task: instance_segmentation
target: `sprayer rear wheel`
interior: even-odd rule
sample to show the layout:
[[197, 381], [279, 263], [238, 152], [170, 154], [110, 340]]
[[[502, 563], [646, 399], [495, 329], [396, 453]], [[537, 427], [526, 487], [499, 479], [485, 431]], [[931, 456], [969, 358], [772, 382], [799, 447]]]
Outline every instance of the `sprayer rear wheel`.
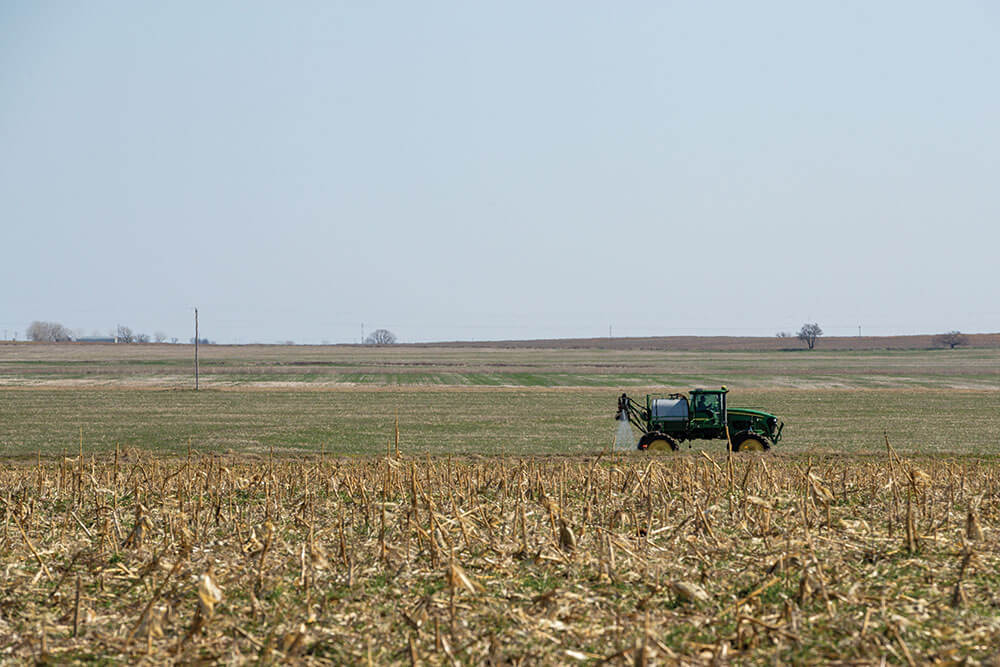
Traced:
[[680, 448], [677, 443], [671, 436], [657, 432], [649, 432], [642, 436], [637, 447], [640, 450], [663, 451], [676, 451]]
[[754, 433], [741, 433], [733, 438], [733, 450], [739, 452], [749, 452], [753, 451], [760, 452], [769, 451], [770, 445], [765, 437], [759, 435]]

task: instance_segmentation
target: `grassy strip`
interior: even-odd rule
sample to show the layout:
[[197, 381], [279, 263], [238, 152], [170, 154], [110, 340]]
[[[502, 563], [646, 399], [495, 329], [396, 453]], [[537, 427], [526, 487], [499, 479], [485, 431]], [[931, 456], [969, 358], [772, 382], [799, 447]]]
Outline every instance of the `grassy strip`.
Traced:
[[[5, 455], [51, 455], [77, 448], [81, 429], [88, 449], [112, 451], [116, 443], [164, 452], [185, 452], [189, 442], [210, 451], [322, 451], [355, 454], [379, 453], [393, 434], [396, 414], [408, 451], [435, 454], [567, 454], [600, 452], [613, 440], [616, 397], [619, 389], [500, 388], [358, 387], [348, 389], [299, 391], [288, 390], [176, 391], [105, 389], [0, 389], [4, 414], [0, 426], [0, 450]], [[1000, 452], [1000, 393], [991, 391], [811, 390], [733, 390], [730, 404], [763, 407], [776, 413], [786, 422], [785, 437], [775, 451], [837, 454], [881, 451], [885, 431], [902, 452], [993, 456]], [[694, 447], [715, 452], [723, 446], [718, 442], [701, 442]]]

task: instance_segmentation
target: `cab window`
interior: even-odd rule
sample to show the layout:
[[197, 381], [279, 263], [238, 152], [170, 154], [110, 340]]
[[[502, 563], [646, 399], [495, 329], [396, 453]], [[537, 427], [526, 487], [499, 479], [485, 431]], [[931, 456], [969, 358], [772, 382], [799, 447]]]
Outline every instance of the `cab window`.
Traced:
[[721, 412], [721, 396], [718, 394], [697, 394], [694, 399], [694, 407], [695, 417], [709, 418], [718, 416]]

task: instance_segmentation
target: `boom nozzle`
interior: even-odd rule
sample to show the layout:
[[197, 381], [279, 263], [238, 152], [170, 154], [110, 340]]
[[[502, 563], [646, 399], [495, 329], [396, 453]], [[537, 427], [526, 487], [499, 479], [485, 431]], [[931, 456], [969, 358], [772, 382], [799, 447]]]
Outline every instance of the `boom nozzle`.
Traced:
[[623, 393], [618, 400], [618, 406], [615, 418], [618, 421], [628, 420], [628, 404], [629, 400], [626, 393]]

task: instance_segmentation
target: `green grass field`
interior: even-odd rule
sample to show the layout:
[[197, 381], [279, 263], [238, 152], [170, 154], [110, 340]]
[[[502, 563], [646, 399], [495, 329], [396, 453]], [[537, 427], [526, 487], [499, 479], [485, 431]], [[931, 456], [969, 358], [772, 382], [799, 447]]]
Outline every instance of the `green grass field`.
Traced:
[[[190, 346], [0, 345], [0, 451], [11, 457], [76, 450], [82, 433], [85, 449], [106, 451], [118, 445], [176, 452], [191, 446], [203, 451], [380, 453], [394, 433], [394, 420], [398, 413], [403, 447], [410, 453], [510, 455], [593, 453], [608, 447], [613, 438], [616, 395], [623, 389], [635, 395], [725, 384], [731, 388], [730, 405], [758, 406], [775, 412], [787, 423], [780, 451], [798, 453], [876, 452], [884, 448], [884, 432], [900, 451], [990, 456], [1000, 452], [1000, 349], [953, 350], [769, 352], [662, 352], [614, 350], [394, 347], [206, 346], [202, 355], [201, 392], [192, 392]], [[720, 442], [704, 442], [695, 448], [720, 448]]]
[[[886, 432], [899, 451], [991, 456], [1000, 451], [1000, 392], [995, 388], [1000, 352], [984, 350], [945, 352], [782, 354], [705, 353], [700, 360], [688, 352], [674, 355], [614, 352], [606, 365], [591, 351], [469, 350], [467, 364], [476, 370], [448, 373], [435, 370], [457, 362], [458, 351], [421, 349], [408, 366], [398, 349], [390, 351], [400, 368], [394, 374], [352, 372], [349, 385], [308, 380], [322, 359], [283, 358], [278, 368], [275, 359], [229, 358], [209, 362], [208, 369], [260, 365], [265, 371], [240, 383], [207, 371], [201, 392], [180, 387], [190, 382], [161, 373], [163, 366], [178, 366], [178, 359], [3, 360], [0, 365], [6, 374], [1, 389], [0, 447], [5, 455], [22, 456], [76, 450], [82, 432], [85, 449], [106, 451], [119, 445], [177, 452], [192, 447], [211, 451], [380, 453], [394, 433], [394, 416], [399, 415], [402, 446], [410, 453], [527, 454], [593, 453], [610, 446], [616, 397], [622, 388], [634, 394], [729, 384], [731, 405], [766, 407], [787, 422], [780, 451], [795, 453], [881, 452]], [[68, 370], [79, 365], [129, 368], [124, 376], [104, 375], [99, 382], [74, 380]], [[385, 364], [377, 352], [354, 348], [358, 357], [345, 365]], [[316, 355], [311, 350], [284, 349], [284, 354]], [[721, 443], [704, 441], [695, 448], [717, 448]], [[297, 375], [274, 371], [293, 368]]]

